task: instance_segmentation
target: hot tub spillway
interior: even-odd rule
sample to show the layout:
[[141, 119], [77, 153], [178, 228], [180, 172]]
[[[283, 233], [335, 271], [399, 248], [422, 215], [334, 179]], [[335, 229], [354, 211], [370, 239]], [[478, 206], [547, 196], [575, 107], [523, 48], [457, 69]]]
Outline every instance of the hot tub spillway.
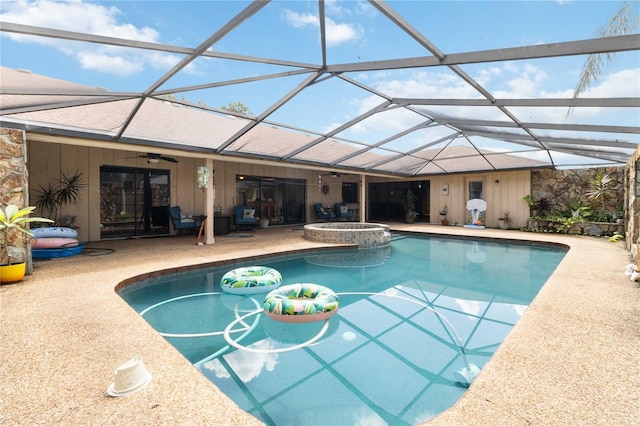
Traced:
[[359, 248], [368, 248], [383, 247], [391, 244], [391, 236], [388, 225], [371, 223], [343, 222], [329, 222], [327, 223], [308, 224], [304, 226], [304, 238], [311, 241], [326, 243], [345, 244], [357, 244]]

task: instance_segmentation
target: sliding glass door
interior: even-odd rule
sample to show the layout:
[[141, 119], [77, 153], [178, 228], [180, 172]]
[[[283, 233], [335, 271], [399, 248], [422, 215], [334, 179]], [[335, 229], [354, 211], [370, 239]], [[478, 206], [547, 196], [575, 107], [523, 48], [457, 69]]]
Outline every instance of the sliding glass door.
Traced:
[[304, 180], [249, 176], [239, 175], [236, 179], [236, 191], [239, 202], [256, 209], [255, 217], [262, 219], [268, 219], [270, 225], [305, 223], [305, 215], [304, 202], [306, 193]]
[[163, 235], [169, 233], [169, 217], [166, 209], [169, 205], [170, 199], [169, 170], [149, 169], [112, 166], [100, 166], [100, 193], [101, 239], [151, 235]]

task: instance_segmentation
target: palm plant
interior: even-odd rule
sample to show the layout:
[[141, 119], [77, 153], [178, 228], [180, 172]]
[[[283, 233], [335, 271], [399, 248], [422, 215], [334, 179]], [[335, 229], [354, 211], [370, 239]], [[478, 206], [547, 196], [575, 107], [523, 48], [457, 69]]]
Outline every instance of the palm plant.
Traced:
[[606, 212], [606, 202], [609, 198], [611, 190], [612, 178], [607, 173], [600, 171], [596, 171], [594, 177], [590, 181], [591, 188], [585, 195], [589, 198], [599, 203], [600, 210], [604, 215]]
[[[599, 38], [617, 36], [636, 33], [640, 21], [634, 12], [632, 2], [628, 0], [625, 0], [620, 7], [609, 21], [599, 27], [595, 35]], [[591, 87], [592, 82], [597, 81], [603, 72], [604, 66], [613, 60], [615, 53], [607, 53], [605, 54], [591, 54], [587, 56], [579, 81], [574, 90], [573, 98], [577, 98], [582, 93]], [[569, 116], [572, 111], [572, 106], [568, 111]]]
[[35, 190], [36, 198], [35, 206], [45, 215], [53, 218], [57, 223], [59, 210], [64, 204], [73, 204], [79, 199], [82, 190], [87, 184], [81, 172], [77, 171], [70, 177], [63, 173], [62, 178], [58, 179], [53, 182], [49, 182], [47, 186], [40, 186]]
[[412, 190], [408, 189], [404, 197], [404, 209], [406, 217], [411, 217], [415, 218], [418, 214], [415, 206], [416, 200], [416, 196]]

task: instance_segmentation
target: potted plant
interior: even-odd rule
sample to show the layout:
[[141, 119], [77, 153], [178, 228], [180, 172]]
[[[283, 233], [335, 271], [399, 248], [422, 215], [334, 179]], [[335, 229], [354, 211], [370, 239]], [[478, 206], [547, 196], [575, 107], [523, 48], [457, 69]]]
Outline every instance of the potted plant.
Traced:
[[405, 215], [405, 221], [408, 223], [413, 223], [418, 214], [415, 207], [416, 197], [414, 193], [411, 189], [408, 189], [405, 195], [403, 204]]
[[513, 223], [511, 218], [510, 211], [505, 211], [498, 219], [498, 225], [500, 229], [508, 229], [511, 227]]
[[447, 220], [448, 209], [447, 205], [444, 205], [444, 206], [440, 211], [439, 213], [441, 217], [441, 223], [444, 227], [445, 226], [449, 225], [448, 218]]
[[72, 227], [75, 220], [75, 216], [71, 216], [62, 218], [58, 216], [63, 205], [69, 205], [73, 204], [80, 198], [82, 191], [87, 184], [81, 172], [77, 171], [72, 175], [68, 176], [63, 173], [61, 178], [48, 183], [46, 187], [40, 186], [35, 190], [36, 198], [35, 206], [43, 214], [54, 219], [54, 222], [59, 226], [67, 226]]
[[22, 280], [26, 270], [26, 261], [15, 263], [12, 262], [12, 257], [9, 252], [10, 241], [14, 241], [21, 232], [27, 235], [32, 235], [28, 229], [24, 225], [31, 222], [44, 222], [53, 223], [50, 219], [38, 217], [27, 217], [36, 207], [31, 206], [20, 209], [14, 205], [8, 205], [3, 211], [0, 207], [0, 233], [2, 244], [0, 254], [0, 282], [4, 283], [15, 282]]

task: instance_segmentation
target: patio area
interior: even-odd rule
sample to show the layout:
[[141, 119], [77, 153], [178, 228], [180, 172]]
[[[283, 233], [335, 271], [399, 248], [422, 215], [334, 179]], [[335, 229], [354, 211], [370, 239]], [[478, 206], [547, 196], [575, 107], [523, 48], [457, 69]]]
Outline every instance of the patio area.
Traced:
[[[258, 229], [253, 233], [217, 236], [215, 245], [198, 246], [193, 235], [94, 242], [87, 244], [86, 255], [35, 262], [35, 273], [20, 283], [0, 286], [1, 338], [2, 342], [0, 424], [227, 424], [248, 425], [261, 423], [237, 407], [156, 332], [114, 290], [122, 282], [160, 270], [196, 267], [201, 264], [330, 246], [303, 239], [302, 226]], [[638, 364], [640, 325], [640, 285], [624, 275], [625, 266], [632, 261], [623, 243], [609, 243], [606, 238], [529, 233], [491, 229], [479, 230], [421, 224], [390, 223], [390, 230], [551, 242], [570, 246], [569, 252], [515, 327], [469, 389], [453, 408], [432, 420], [429, 424], [443, 425], [552, 424], [637, 424], [640, 420], [640, 371]], [[141, 356], [153, 379], [147, 388], [129, 397], [113, 398], [106, 393], [116, 367], [136, 355]]]

